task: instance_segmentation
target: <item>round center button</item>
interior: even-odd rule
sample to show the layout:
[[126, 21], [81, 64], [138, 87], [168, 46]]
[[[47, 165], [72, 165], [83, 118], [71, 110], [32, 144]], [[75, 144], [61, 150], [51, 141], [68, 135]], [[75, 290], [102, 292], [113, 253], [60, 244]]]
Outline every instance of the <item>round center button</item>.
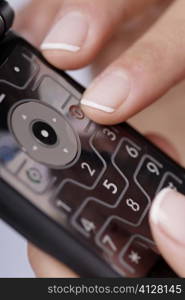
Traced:
[[32, 130], [34, 135], [37, 139], [39, 141], [47, 146], [51, 146], [56, 144], [57, 140], [57, 136], [55, 130], [48, 124], [42, 121], [35, 121], [32, 126]]
[[66, 167], [73, 162], [80, 150], [80, 142], [78, 137], [71, 126], [63, 116], [55, 109], [38, 101], [28, 100], [16, 105], [11, 109], [9, 116], [9, 126], [12, 133], [23, 150], [35, 160], [41, 163], [57, 169]]

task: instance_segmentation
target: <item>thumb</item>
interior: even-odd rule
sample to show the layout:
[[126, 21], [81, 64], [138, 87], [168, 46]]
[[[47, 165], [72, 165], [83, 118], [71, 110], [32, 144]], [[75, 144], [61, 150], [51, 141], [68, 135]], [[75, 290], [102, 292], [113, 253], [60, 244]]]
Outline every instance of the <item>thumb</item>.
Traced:
[[151, 229], [159, 250], [164, 258], [177, 274], [182, 277], [185, 277], [185, 196], [184, 196], [177, 192], [168, 188], [165, 188], [158, 194], [152, 205], [150, 213], [150, 219]]

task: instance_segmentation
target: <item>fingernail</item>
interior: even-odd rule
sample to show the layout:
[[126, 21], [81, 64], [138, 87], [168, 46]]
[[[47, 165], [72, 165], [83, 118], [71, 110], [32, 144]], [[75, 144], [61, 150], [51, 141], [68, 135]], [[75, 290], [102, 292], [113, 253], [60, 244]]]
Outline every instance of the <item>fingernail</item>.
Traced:
[[41, 47], [42, 50], [64, 50], [68, 51], [75, 52], [79, 51], [86, 39], [88, 31], [88, 22], [86, 16], [79, 12], [69, 12], [60, 19], [54, 26], [51, 30], [42, 44]]
[[170, 238], [175, 241], [184, 245], [185, 245], [185, 197], [179, 193], [169, 188], [165, 188], [157, 195], [155, 199], [152, 207], [150, 213], [150, 219], [155, 225], [159, 227], [160, 230]]
[[99, 110], [103, 111], [107, 113], [112, 113], [119, 108], [120, 105], [125, 101], [129, 94], [130, 90], [130, 82], [129, 77], [127, 73], [121, 69], [116, 69], [97, 78], [84, 95], [81, 101], [81, 104]]

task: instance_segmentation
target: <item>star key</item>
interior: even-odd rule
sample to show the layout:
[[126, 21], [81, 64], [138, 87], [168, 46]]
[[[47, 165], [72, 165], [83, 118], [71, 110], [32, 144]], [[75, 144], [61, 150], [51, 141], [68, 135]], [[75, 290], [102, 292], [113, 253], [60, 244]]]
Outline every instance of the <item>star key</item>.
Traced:
[[148, 240], [141, 236], [137, 235], [131, 237], [127, 244], [122, 250], [120, 254], [120, 260], [124, 268], [127, 269], [128, 275], [132, 277], [140, 277], [147, 276], [147, 274], [152, 267], [156, 262], [157, 261], [159, 256], [151, 249], [151, 244]]
[[131, 249], [130, 255], [129, 253], [128, 257], [132, 263], [139, 264], [139, 263], [141, 259], [141, 258], [138, 253], [132, 250]]

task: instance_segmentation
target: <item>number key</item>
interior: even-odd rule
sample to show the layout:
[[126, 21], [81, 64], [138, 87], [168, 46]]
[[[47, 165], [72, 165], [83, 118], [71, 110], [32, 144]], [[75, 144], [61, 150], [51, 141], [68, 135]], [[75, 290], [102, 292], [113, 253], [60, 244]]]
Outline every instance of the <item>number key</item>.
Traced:
[[116, 169], [120, 171], [119, 172], [123, 173], [126, 177], [130, 177], [132, 178], [136, 168], [139, 162], [141, 155], [141, 148], [129, 139], [125, 138], [123, 138], [119, 144], [114, 154], [113, 153], [112, 161]]
[[79, 208], [73, 216], [71, 220], [72, 225], [79, 231], [88, 238], [90, 237], [94, 237], [105, 221], [107, 217], [108, 213], [105, 206], [102, 205], [98, 199], [92, 198], [87, 198], [80, 208]]
[[108, 128], [104, 127], [106, 128], [102, 128], [96, 132], [94, 136], [93, 135], [92, 144], [93, 146], [96, 150], [106, 161], [111, 159], [111, 156], [113, 152], [114, 152], [117, 145], [119, 139], [116, 131], [115, 130], [115, 129]]
[[123, 226], [123, 222], [120, 221], [119, 218], [113, 217], [109, 217], [109, 218], [98, 233], [96, 237], [96, 241], [98, 245], [99, 246], [107, 253], [110, 255], [117, 254], [129, 240], [130, 234], [126, 231], [124, 230]]
[[143, 193], [136, 185], [132, 184], [128, 189], [126, 193], [123, 196], [119, 204], [115, 210], [114, 214], [120, 217], [124, 221], [129, 224], [133, 226], [139, 226], [147, 213], [148, 210], [151, 202], [148, 196]]
[[174, 174], [170, 172], [166, 172], [163, 177], [160, 184], [158, 189], [157, 192], [158, 192], [164, 188], [167, 187], [177, 191], [181, 192], [181, 191], [183, 187], [183, 183], [182, 179], [181, 179]]
[[134, 179], [136, 183], [144, 193], [148, 193], [147, 194], [152, 200], [154, 196], [161, 181], [163, 174], [163, 165], [151, 156], [148, 155], [144, 155], [139, 164], [134, 175]]
[[107, 166], [103, 158], [97, 153], [92, 149], [88, 143], [84, 143], [82, 146], [82, 151], [79, 159], [69, 170], [68, 179], [71, 180], [83, 188], [88, 189], [92, 189], [96, 186], [103, 175], [107, 167]]
[[116, 206], [119, 202], [121, 198], [126, 191], [129, 185], [127, 178], [122, 175], [124, 174], [121, 174], [111, 165], [110, 164], [108, 168], [99, 182], [96, 188], [93, 192], [95, 197], [97, 197], [100, 201], [105, 203], [107, 205], [112, 205]]

